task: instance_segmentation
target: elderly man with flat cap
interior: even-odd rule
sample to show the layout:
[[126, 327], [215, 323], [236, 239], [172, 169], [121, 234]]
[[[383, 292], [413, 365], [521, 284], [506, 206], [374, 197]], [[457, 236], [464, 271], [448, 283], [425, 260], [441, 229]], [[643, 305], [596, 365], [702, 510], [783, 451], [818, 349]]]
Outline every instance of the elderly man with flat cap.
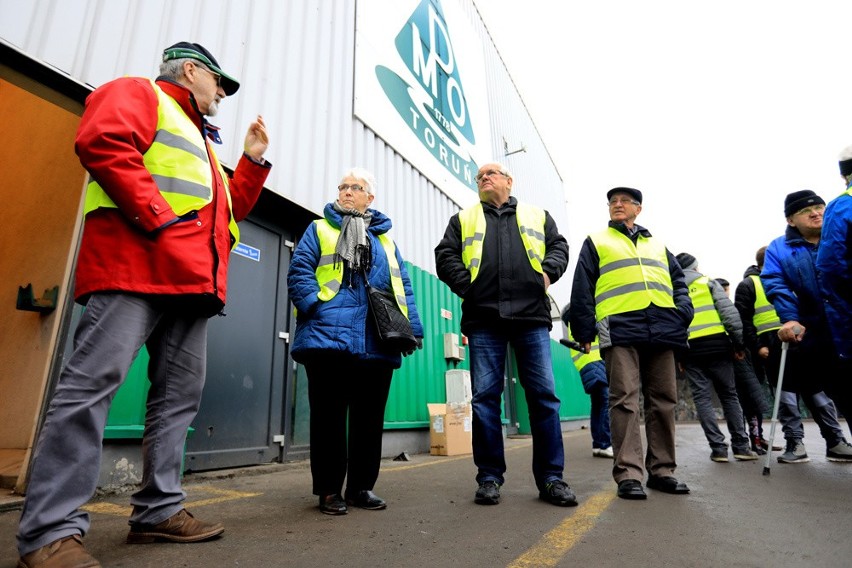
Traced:
[[[680, 266], [667, 248], [646, 229], [634, 222], [642, 209], [642, 192], [628, 187], [616, 187], [607, 192], [610, 220], [608, 228], [587, 237], [583, 244], [574, 276], [571, 298], [570, 329], [574, 338], [588, 349], [597, 334], [610, 381], [609, 407], [614, 454], [613, 477], [618, 486], [617, 496], [624, 499], [647, 499], [642, 484], [647, 469], [647, 487], [667, 493], [684, 494], [689, 492], [687, 485], [675, 479], [675, 424], [674, 411], [677, 400], [675, 350], [687, 348], [687, 329], [693, 317], [693, 308]], [[645, 426], [648, 450], [643, 452], [640, 429], [639, 390], [644, 394]]]
[[81, 544], [91, 522], [80, 508], [93, 496], [98, 480], [104, 427], [111, 402], [143, 344], [148, 349], [150, 383], [142, 448], [144, 468], [141, 488], [132, 496], [127, 543], [203, 541], [222, 534], [224, 526], [197, 520], [182, 507], [185, 495], [180, 486], [181, 464], [187, 431], [198, 410], [205, 378], [208, 318], [221, 312], [225, 304], [229, 255], [239, 238], [237, 222], [247, 216], [260, 194], [271, 166], [263, 157], [269, 141], [261, 116], [248, 127], [243, 153], [231, 177], [223, 169], [210, 143], [221, 143], [217, 129], [205, 119], [215, 115], [222, 100], [236, 92], [240, 84], [223, 70], [210, 52], [197, 43], [180, 42], [164, 50], [157, 80], [126, 76], [99, 87], [88, 98], [76, 138], [76, 151], [90, 178], [84, 205], [85, 222], [77, 265], [75, 299], [86, 307], [75, 335], [74, 350], [62, 372], [36, 448], [26, 498], [18, 531], [19, 567], [101, 566]]

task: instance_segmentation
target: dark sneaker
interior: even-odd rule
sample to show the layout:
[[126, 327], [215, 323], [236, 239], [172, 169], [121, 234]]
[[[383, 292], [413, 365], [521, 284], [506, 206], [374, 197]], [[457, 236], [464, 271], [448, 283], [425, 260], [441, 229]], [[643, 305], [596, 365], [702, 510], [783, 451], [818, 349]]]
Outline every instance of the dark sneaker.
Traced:
[[826, 455], [827, 461], [840, 462], [852, 462], [852, 446], [845, 440], [841, 440], [840, 442], [831, 448], [827, 449]]
[[539, 493], [539, 498], [554, 505], [561, 506], [577, 506], [577, 500], [575, 495], [568, 485], [562, 480], [555, 480], [546, 484], [544, 488]]
[[738, 461], [753, 461], [758, 460], [758, 454], [746, 447], [744, 448], [733, 449], [733, 454], [734, 458]]
[[491, 480], [480, 483], [475, 495], [475, 503], [483, 505], [495, 505], [499, 503], [500, 497], [500, 485], [495, 481], [489, 481]]
[[710, 458], [712, 461], [721, 463], [724, 462], [729, 462], [727, 447], [723, 448], [712, 448]]
[[220, 523], [206, 523], [195, 519], [193, 515], [183, 508], [176, 514], [162, 522], [154, 525], [139, 523], [132, 523], [126, 540], [127, 544], [145, 544], [160, 541], [178, 542], [183, 543], [204, 541], [224, 533], [224, 526]]
[[810, 461], [803, 443], [802, 440], [796, 439], [787, 440], [785, 452], [780, 456], [777, 459], [779, 463], [804, 463]]
[[368, 510], [378, 510], [385, 509], [387, 506], [385, 501], [369, 490], [361, 490], [359, 491], [347, 491], [345, 494], [346, 500], [346, 504]]
[[82, 537], [78, 535], [73, 535], [55, 541], [47, 545], [20, 557], [17, 566], [23, 568], [92, 568], [101, 567], [100, 563], [85, 550], [82, 543]]

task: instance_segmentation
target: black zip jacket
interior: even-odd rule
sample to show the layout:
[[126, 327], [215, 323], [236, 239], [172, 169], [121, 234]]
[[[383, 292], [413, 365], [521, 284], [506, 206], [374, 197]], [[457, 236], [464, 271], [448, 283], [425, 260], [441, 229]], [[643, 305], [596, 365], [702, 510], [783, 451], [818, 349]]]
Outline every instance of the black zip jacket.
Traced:
[[[470, 273], [464, 266], [461, 255], [462, 250], [461, 227], [458, 213], [451, 217], [443, 238], [435, 249], [437, 276], [450, 287], [452, 291], [463, 299], [461, 329], [464, 334], [473, 329], [504, 324], [546, 325], [551, 329], [550, 303], [545, 291], [543, 276], [532, 269], [520, 236], [515, 212], [518, 200], [511, 196], [507, 203], [498, 208], [488, 203], [482, 202], [486, 223], [482, 258], [477, 279], [471, 284]], [[559, 233], [555, 222], [549, 213], [545, 212], [545, 255], [541, 267], [554, 284], [567, 269], [569, 249], [566, 239]]]

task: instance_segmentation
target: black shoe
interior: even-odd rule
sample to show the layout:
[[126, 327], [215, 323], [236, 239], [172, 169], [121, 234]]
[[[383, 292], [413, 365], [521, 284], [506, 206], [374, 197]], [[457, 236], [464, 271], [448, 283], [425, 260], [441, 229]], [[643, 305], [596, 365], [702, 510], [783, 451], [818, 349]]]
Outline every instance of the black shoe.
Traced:
[[626, 479], [618, 483], [617, 495], [619, 498], [633, 500], [643, 500], [647, 498], [647, 496], [642, 487], [641, 482], [633, 479]]
[[669, 476], [661, 476], [649, 475], [647, 483], [648, 488], [672, 494], [688, 494], [690, 491], [687, 485], [683, 482], [679, 482], [676, 478]]
[[344, 515], [348, 513], [348, 510], [345, 502], [340, 494], [330, 494], [330, 495], [319, 496], [319, 508], [322, 513], [330, 515]]
[[475, 503], [483, 505], [495, 505], [499, 503], [500, 497], [500, 485], [495, 481], [488, 480], [480, 483], [475, 495]]
[[379, 510], [384, 509], [388, 506], [385, 501], [377, 496], [371, 490], [350, 491], [346, 490], [346, 503], [349, 505], [360, 508], [370, 510]]
[[554, 505], [561, 506], [577, 506], [577, 501], [576, 496], [567, 484], [562, 480], [556, 480], [546, 484], [544, 489], [540, 490], [539, 498]]

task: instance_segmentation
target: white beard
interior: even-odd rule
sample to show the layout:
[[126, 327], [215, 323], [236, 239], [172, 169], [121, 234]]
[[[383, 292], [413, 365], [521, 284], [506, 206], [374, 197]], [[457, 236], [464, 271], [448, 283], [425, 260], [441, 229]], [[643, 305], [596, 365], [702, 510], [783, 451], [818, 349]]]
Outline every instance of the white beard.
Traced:
[[206, 116], [211, 117], [213, 117], [217, 115], [219, 109], [218, 106], [218, 101], [214, 100], [210, 102], [208, 106], [208, 110], [206, 114]]

